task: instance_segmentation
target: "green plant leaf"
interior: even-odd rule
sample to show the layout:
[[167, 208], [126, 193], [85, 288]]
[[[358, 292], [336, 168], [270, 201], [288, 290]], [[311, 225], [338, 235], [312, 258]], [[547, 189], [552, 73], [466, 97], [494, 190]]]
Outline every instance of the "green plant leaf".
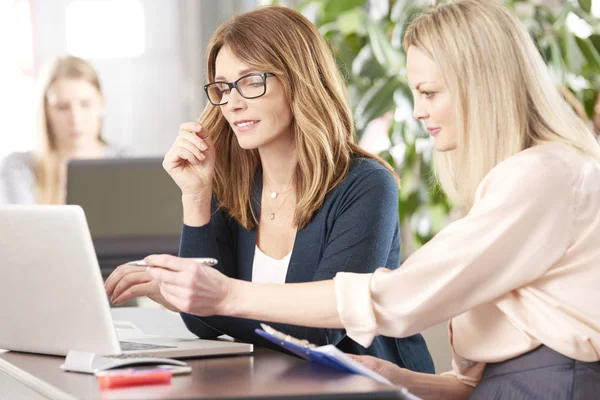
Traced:
[[583, 104], [586, 111], [586, 114], [590, 117], [594, 116], [593, 115], [596, 101], [597, 94], [597, 90], [593, 89], [585, 89], [583, 92]]
[[337, 19], [337, 25], [339, 30], [341, 34], [345, 36], [354, 33], [360, 32], [363, 28], [364, 16], [364, 11], [360, 8], [354, 8], [339, 15]]
[[359, 52], [352, 63], [352, 72], [354, 75], [372, 78], [376, 78], [381, 77], [386, 75], [385, 69], [377, 62], [373, 56], [372, 48], [370, 44], [366, 44]]
[[591, 11], [592, 5], [592, 1], [590, 0], [578, 0], [578, 3], [581, 8], [587, 13], [590, 13]]
[[[561, 9], [555, 20], [552, 24], [552, 29], [557, 32], [559, 32], [563, 30], [566, 26], [566, 21], [569, 14], [573, 10], [571, 5], [569, 4], [565, 4]], [[544, 20], [540, 21], [543, 25], [544, 22], [551, 22], [549, 21], [542, 21]]]
[[419, 200], [417, 192], [412, 192], [409, 196], [399, 202], [399, 214], [401, 223], [406, 219], [410, 220], [412, 216], [419, 207]]
[[388, 78], [384, 77], [375, 81], [372, 87], [368, 89], [360, 100], [355, 110], [355, 115], [356, 127], [360, 130], [364, 129], [369, 122], [394, 108], [394, 104], [392, 100], [393, 94], [395, 90], [401, 83], [394, 77]]
[[369, 6], [369, 16], [372, 20], [377, 21], [382, 21], [388, 16], [389, 12], [390, 4], [390, 0], [368, 0]]
[[405, 14], [405, 10], [407, 6], [408, 0], [397, 0], [393, 6], [391, 11], [390, 16], [391, 21], [396, 23], [401, 20], [404, 14]]
[[405, 59], [403, 54], [392, 46], [390, 41], [385, 34], [381, 26], [376, 24], [368, 20], [366, 22], [366, 29], [375, 59], [379, 62], [386, 71], [388, 76], [393, 76], [399, 74], [402, 68], [405, 63]]
[[553, 36], [549, 36], [548, 38], [549, 45], [549, 49], [550, 57], [546, 61], [551, 73], [555, 84], [560, 86], [564, 85], [566, 79], [566, 75], [562, 56], [559, 43], [557, 41]]
[[331, 1], [324, 1], [324, 6], [322, 10], [322, 23], [330, 22], [336, 20], [339, 15], [355, 8], [359, 8], [364, 9], [365, 5], [365, 0], [347, 0], [339, 1], [333, 0]]
[[583, 67], [586, 63], [586, 59], [584, 55], [580, 49], [574, 36], [565, 26], [561, 31], [562, 46], [564, 54], [564, 60], [570, 71], [578, 75], [582, 74]]
[[591, 40], [583, 39], [579, 37], [575, 37], [577, 44], [584, 55], [588, 62], [590, 67], [594, 73], [600, 73], [600, 55], [594, 46]]
[[600, 35], [598, 34], [593, 34], [588, 37], [588, 38], [591, 42], [596, 50], [599, 52], [600, 52]]

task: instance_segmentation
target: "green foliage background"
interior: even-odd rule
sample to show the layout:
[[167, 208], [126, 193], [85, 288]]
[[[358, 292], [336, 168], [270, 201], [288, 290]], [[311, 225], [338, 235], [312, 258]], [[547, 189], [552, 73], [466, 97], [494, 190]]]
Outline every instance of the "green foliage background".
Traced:
[[[401, 182], [399, 208], [405, 248], [410, 252], [430, 239], [443, 226], [452, 207], [448, 200], [438, 189], [433, 179], [431, 160], [433, 151], [427, 133], [412, 117], [412, 97], [406, 80], [405, 69], [406, 56], [401, 45], [403, 32], [413, 17], [436, 1], [415, 0], [308, 0], [300, 2], [296, 7], [314, 22], [331, 45], [347, 81], [349, 97], [354, 113], [358, 135], [362, 135], [370, 122], [385, 115], [392, 115], [388, 131], [389, 147], [382, 155], [399, 171]], [[593, 111], [597, 104], [600, 70], [600, 32], [597, 19], [591, 15], [591, 0], [567, 1], [555, 9], [547, 5], [515, 0], [507, 0], [503, 2], [516, 13], [532, 35], [552, 72], [556, 84], [581, 117], [596, 122], [596, 128], [600, 131], [600, 117]], [[568, 20], [574, 18], [588, 26], [589, 36], [580, 38], [569, 29]]]

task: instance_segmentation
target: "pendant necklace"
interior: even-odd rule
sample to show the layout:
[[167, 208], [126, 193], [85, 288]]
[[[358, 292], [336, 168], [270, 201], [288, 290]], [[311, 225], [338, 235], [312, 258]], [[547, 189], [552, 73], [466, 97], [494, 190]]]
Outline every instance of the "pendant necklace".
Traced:
[[[286, 194], [291, 191], [291, 182], [292, 178], [291, 177], [286, 190], [281, 192], [273, 191], [270, 186], [267, 179], [265, 179], [265, 182], [268, 190], [269, 196], [273, 200], [277, 198], [281, 195]], [[289, 196], [285, 196], [285, 198], [274, 211], [269, 202], [267, 202], [268, 207], [271, 212], [268, 219], [275, 220], [275, 213], [279, 211]], [[266, 173], [264, 177], [266, 178]]]

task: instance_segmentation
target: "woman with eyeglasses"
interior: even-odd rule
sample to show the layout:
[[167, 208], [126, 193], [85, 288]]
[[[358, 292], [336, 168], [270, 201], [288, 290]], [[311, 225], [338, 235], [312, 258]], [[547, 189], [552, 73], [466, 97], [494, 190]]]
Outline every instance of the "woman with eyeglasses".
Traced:
[[[231, 278], [263, 283], [287, 283], [329, 280], [339, 272], [369, 273], [382, 266], [392, 269], [398, 267], [400, 249], [397, 177], [388, 164], [358, 147], [354, 141], [354, 128], [343, 82], [331, 53], [315, 26], [298, 12], [282, 7], [267, 7], [236, 16], [218, 28], [208, 47], [206, 71], [210, 82], [205, 87], [209, 102], [199, 121], [181, 124], [178, 137], [164, 159], [164, 167], [181, 189], [184, 216], [180, 252], [181, 257], [213, 257], [218, 259], [217, 269]], [[434, 372], [433, 364], [422, 335], [415, 334], [401, 340], [379, 335], [367, 349], [349, 338], [343, 329], [313, 329], [300, 326], [274, 324], [276, 328], [319, 345], [335, 344], [343, 351], [380, 357], [400, 366], [422, 372]], [[146, 296], [172, 310], [178, 310], [161, 295], [159, 283], [148, 272], [137, 267], [124, 265], [117, 268], [105, 283], [114, 305], [138, 296]], [[181, 313], [187, 327], [201, 338], [213, 338], [223, 333], [247, 342], [271, 346], [254, 333], [259, 321], [226, 317], [202, 317]], [[196, 284], [193, 269], [182, 279], [189, 280], [191, 291]]]

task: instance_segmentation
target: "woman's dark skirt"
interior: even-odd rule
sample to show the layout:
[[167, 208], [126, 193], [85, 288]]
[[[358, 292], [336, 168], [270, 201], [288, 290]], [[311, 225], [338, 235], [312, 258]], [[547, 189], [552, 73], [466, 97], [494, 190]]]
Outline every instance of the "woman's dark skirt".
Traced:
[[600, 399], [600, 362], [586, 363], [569, 358], [545, 346], [541, 346], [533, 351], [503, 362], [487, 364], [481, 381], [472, 393], [470, 399], [478, 400], [517, 399], [571, 400]]

